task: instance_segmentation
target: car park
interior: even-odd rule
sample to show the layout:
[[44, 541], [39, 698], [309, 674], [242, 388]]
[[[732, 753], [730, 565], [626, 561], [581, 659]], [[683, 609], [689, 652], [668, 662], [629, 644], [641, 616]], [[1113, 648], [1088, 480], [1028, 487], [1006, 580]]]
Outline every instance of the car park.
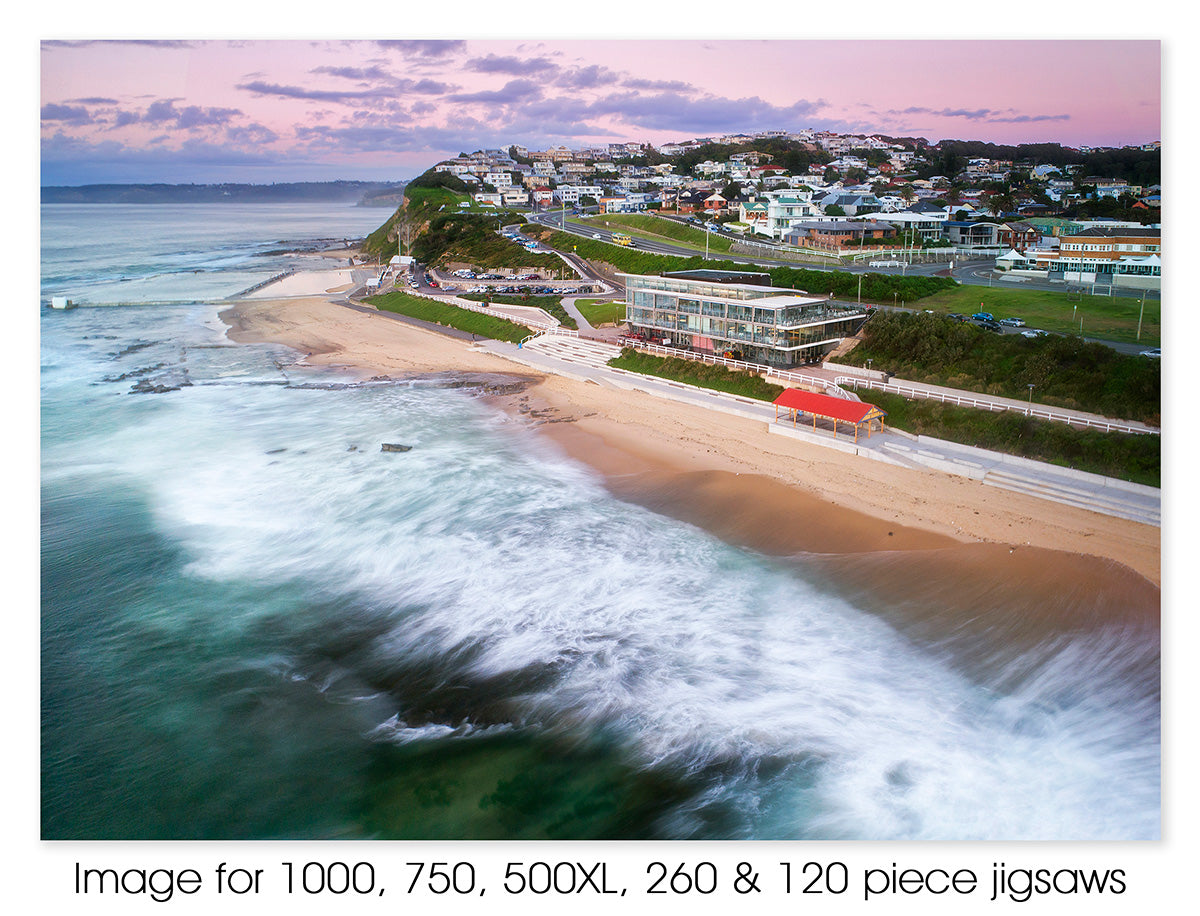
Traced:
[[1025, 323], [1022, 319], [1013, 317], [999, 319], [999, 324], [1011, 327], [1024, 327]]

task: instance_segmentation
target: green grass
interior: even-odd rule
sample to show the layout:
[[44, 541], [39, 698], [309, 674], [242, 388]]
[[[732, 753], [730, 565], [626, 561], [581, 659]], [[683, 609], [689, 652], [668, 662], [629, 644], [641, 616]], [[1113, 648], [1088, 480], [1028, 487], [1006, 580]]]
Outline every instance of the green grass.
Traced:
[[[1154, 435], [1111, 433], [1072, 427], [1064, 423], [1028, 417], [1016, 410], [997, 413], [928, 400], [908, 399], [890, 393], [866, 390], [857, 392], [862, 400], [887, 411], [887, 425], [918, 435], [926, 435], [963, 444], [1158, 487], [1161, 480], [1161, 437]], [[757, 376], [691, 360], [653, 356], [625, 347], [618, 358], [609, 361], [608, 366], [770, 402], [785, 389]]]
[[785, 389], [781, 386], [766, 381], [760, 376], [741, 371], [731, 370], [722, 366], [679, 358], [653, 356], [627, 347], [622, 349], [621, 355], [607, 362], [609, 366], [637, 373], [677, 381], [694, 386], [771, 402]]
[[516, 343], [533, 333], [528, 327], [498, 317], [478, 313], [396, 291], [378, 295], [365, 300], [381, 310], [393, 312], [493, 339]]
[[874, 404], [887, 412], [887, 425], [918, 435], [928, 436], [1156, 487], [1161, 486], [1161, 436], [1118, 433], [1076, 428], [1060, 422], [1028, 417], [1017, 411], [996, 413], [929, 400], [909, 400], [894, 394], [862, 389], [858, 394], [863, 401]]
[[498, 304], [507, 304], [533, 307], [542, 309], [559, 321], [561, 326], [574, 330], [578, 330], [578, 323], [563, 307], [561, 303], [562, 296], [531, 296], [527, 298], [517, 295], [489, 295], [478, 293], [462, 293], [461, 298], [482, 302], [487, 301]]
[[636, 249], [631, 249], [553, 231], [548, 234], [548, 245], [563, 250], [575, 250], [580, 257], [612, 265], [619, 272], [653, 275], [661, 272], [700, 269], [769, 273], [773, 287], [802, 290], [812, 295], [834, 294], [836, 298], [847, 304], [853, 303], [861, 286], [864, 301], [890, 302], [894, 292], [899, 298], [911, 302], [957, 286], [956, 281], [940, 277], [916, 276], [901, 277], [870, 273], [862, 275], [844, 271], [820, 271], [797, 267], [776, 267], [768, 268], [722, 260], [656, 254]]
[[1147, 296], [1140, 339], [1137, 335], [1139, 313], [1142, 307], [1141, 298], [1082, 295], [1070, 300], [1066, 292], [1019, 289], [1021, 283], [1003, 287], [964, 286], [939, 292], [920, 301], [920, 307], [970, 315], [980, 311], [992, 312], [996, 318], [1019, 317], [1031, 327], [1058, 333], [1080, 333], [1080, 318], [1084, 336], [1118, 342], [1140, 343], [1148, 348], [1161, 345], [1161, 301]]
[[863, 327], [861, 343], [839, 360], [862, 367], [870, 358], [874, 369], [889, 371], [903, 379], [1024, 400], [1032, 383], [1036, 402], [1091, 412], [1116, 419], [1131, 419], [1157, 425], [1161, 410], [1161, 363], [1154, 359], [1123, 355], [1100, 343], [1085, 343], [1077, 337], [1055, 335], [1031, 340], [1018, 335], [999, 335], [934, 314], [880, 311]]
[[704, 252], [706, 242], [705, 235], [712, 235], [708, 242], [710, 252], [728, 253], [733, 241], [721, 235], [711, 234], [693, 226], [661, 217], [643, 214], [606, 214], [587, 219], [589, 225], [601, 226], [612, 231], [622, 231], [632, 237], [660, 241], [668, 241]]
[[624, 300], [577, 299], [575, 304], [589, 324], [595, 327], [605, 324], [618, 324], [624, 321], [626, 304]]

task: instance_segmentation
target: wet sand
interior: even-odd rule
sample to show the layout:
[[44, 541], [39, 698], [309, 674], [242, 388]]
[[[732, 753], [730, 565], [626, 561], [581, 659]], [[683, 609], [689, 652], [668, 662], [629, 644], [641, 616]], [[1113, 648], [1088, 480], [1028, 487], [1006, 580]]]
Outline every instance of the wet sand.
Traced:
[[762, 423], [556, 376], [542, 376], [460, 340], [316, 299], [242, 303], [222, 313], [232, 340], [281, 342], [303, 352], [308, 363], [354, 368], [365, 374], [449, 371], [507, 373], [530, 382], [524, 390], [495, 398], [513, 417], [522, 417], [569, 455], [597, 470], [613, 495], [696, 525], [727, 541], [786, 561], [803, 563], [840, 591], [859, 592], [928, 637], [946, 631], [1036, 636], [1118, 620], [1157, 632], [1160, 598], [1160, 529], [935, 473], [893, 467], [768, 433]]

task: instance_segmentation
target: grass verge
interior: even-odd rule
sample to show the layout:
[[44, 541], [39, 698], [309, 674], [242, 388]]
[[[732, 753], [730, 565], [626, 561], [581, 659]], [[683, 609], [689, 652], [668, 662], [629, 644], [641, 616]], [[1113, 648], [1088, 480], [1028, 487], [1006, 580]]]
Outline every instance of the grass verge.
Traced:
[[594, 327], [598, 327], [604, 324], [618, 324], [624, 321], [626, 304], [623, 299], [617, 300], [576, 299], [576, 306], [583, 315], [586, 321]]
[[[889, 393], [866, 390], [858, 392], [861, 399], [888, 412], [887, 425], [918, 435], [925, 435], [967, 445], [1156, 487], [1161, 486], [1161, 437], [1154, 435], [1125, 434], [1075, 428], [1063, 423], [1028, 417], [1016, 411], [997, 413], [928, 400], [911, 400]], [[747, 373], [686, 359], [659, 357], [626, 348], [607, 365], [633, 372], [771, 402], [785, 389], [781, 386]]]
[[381, 310], [393, 312], [417, 319], [453, 328], [488, 338], [516, 343], [533, 333], [528, 327], [495, 316], [482, 314], [455, 307], [447, 304], [409, 295], [398, 291], [394, 291], [369, 298], [365, 300]]
[[[1149, 348], [1161, 345], [1161, 300], [1146, 297], [1143, 315], [1141, 297], [1118, 297], [1069, 294], [1057, 291], [1020, 289], [1018, 283], [1007, 288], [968, 286], [944, 290], [921, 300], [920, 307], [969, 315], [981, 311], [991, 312], [996, 318], [1019, 317], [1031, 327], [1062, 334], [1079, 334], [1082, 326], [1083, 336], [1118, 342], [1137, 343]], [[1139, 314], [1142, 319], [1140, 338], [1138, 334]]]
[[488, 301], [497, 304], [504, 304], [535, 307], [542, 309], [559, 321], [561, 326], [574, 330], [578, 330], [578, 323], [563, 307], [561, 303], [562, 296], [533, 296], [526, 298], [516, 295], [494, 295], [489, 298], [486, 294], [474, 293], [462, 293], [460, 297], [479, 302]]
[[673, 357], [656, 357], [628, 347], [622, 349], [620, 356], [609, 361], [609, 366], [637, 373], [676, 381], [694, 386], [772, 402], [784, 390], [783, 386], [768, 382], [759, 376], [742, 371], [731, 370], [722, 366]]
[[863, 390], [858, 392], [861, 399], [888, 412], [886, 424], [916, 435], [923, 435], [1156, 487], [1161, 486], [1161, 437], [1155, 435], [1129, 434], [1075, 428], [1064, 423], [1028, 417], [1016, 411], [996, 413], [929, 400], [911, 400], [885, 392]]

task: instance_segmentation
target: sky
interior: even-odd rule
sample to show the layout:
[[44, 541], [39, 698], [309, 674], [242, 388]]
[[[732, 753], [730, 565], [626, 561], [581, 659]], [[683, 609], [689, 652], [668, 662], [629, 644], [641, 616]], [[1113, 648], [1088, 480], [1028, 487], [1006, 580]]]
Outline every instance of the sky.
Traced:
[[408, 178], [459, 152], [521, 144], [531, 149], [636, 141], [656, 144], [731, 133], [802, 128], [1001, 143], [1054, 142], [1069, 146], [1138, 144], [1161, 139], [1161, 50], [1159, 40], [930, 40], [486, 39], [438, 38], [387, 40], [148, 40], [42, 39], [40, 43], [40, 181], [43, 186], [115, 182], [253, 182], [350, 179], [391, 181]]

